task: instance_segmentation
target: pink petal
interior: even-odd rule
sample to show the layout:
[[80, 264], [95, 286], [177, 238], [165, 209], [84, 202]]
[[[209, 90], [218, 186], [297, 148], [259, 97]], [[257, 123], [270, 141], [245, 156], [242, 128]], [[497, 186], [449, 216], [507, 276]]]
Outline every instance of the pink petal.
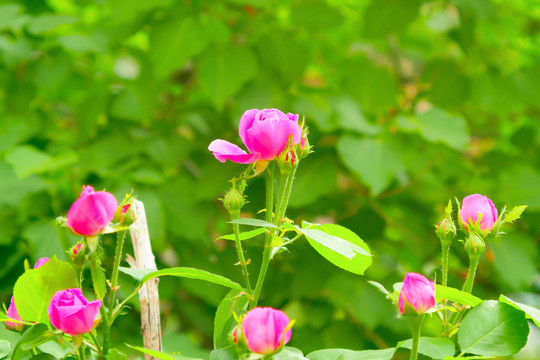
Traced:
[[253, 109], [245, 111], [240, 120], [239, 125], [239, 134], [243, 142], [250, 151], [253, 152], [253, 150], [248, 146], [246, 142], [247, 136], [247, 131], [252, 125], [256, 115], [259, 111], [258, 109]]
[[231, 160], [232, 162], [246, 164], [252, 163], [260, 159], [260, 154], [255, 153], [249, 154], [236, 145], [224, 140], [218, 139], [211, 142], [208, 148], [219, 161], [223, 163], [227, 160]]
[[293, 134], [293, 143], [299, 143], [301, 136], [301, 131], [300, 127], [297, 123], [287, 119], [286, 121], [272, 121], [274, 120], [258, 121], [254, 122], [251, 128], [247, 130], [247, 138], [245, 142], [250, 150], [261, 154], [261, 160], [271, 160], [276, 156], [280, 154], [287, 144], [289, 136]]

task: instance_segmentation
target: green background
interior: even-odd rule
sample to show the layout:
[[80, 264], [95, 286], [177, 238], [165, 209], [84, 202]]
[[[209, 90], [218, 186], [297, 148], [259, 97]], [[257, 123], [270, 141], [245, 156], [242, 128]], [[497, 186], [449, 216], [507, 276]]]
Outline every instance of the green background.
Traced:
[[[532, 305], [539, 306], [540, 169], [540, 4], [534, 0], [456, 0], [452, 1], [378, 0], [230, 0], [226, 1], [120, 0], [110, 1], [30, 0], [0, 2], [0, 255], [0, 300], [8, 304], [16, 278], [23, 272], [24, 258], [33, 263], [41, 256], [64, 256], [62, 247], [76, 242], [65, 229], [55, 230], [54, 218], [65, 214], [85, 183], [114, 193], [119, 200], [131, 190], [145, 203], [153, 245], [160, 267], [191, 266], [218, 273], [242, 283], [232, 243], [215, 239], [231, 231], [226, 212], [219, 201], [232, 177], [243, 170], [243, 165], [219, 163], [206, 148], [213, 139], [220, 138], [242, 145], [237, 132], [238, 119], [246, 109], [274, 107], [305, 116], [315, 152], [300, 164], [288, 214], [295, 221], [334, 222], [352, 229], [367, 242], [375, 254], [374, 263], [364, 277], [347, 273], [327, 262], [302, 240], [272, 263], [260, 304], [283, 309], [297, 320], [290, 345], [308, 352], [322, 348], [370, 349], [394, 346], [396, 342], [410, 337], [407, 321], [398, 320], [391, 305], [365, 280], [376, 280], [389, 287], [409, 270], [440, 278], [439, 243], [433, 231], [448, 200], [476, 193], [488, 195], [498, 208], [529, 204], [522, 220], [505, 229], [509, 235], [491, 242], [481, 263], [474, 292], [479, 297], [497, 299], [500, 292]], [[210, 346], [214, 311], [227, 290], [193, 280], [163, 279], [160, 284], [166, 352], [181, 351], [183, 355], [204, 356]], [[112, 335], [115, 343], [141, 344], [136, 310], [121, 319]], [[449, 285], [461, 288], [469, 261], [461, 245], [455, 242], [451, 251]], [[249, 184], [244, 216], [254, 216], [264, 205], [264, 181], [259, 177]], [[259, 266], [262, 238], [246, 242], [253, 279]], [[438, 335], [437, 320], [426, 324], [424, 335]], [[103, 238], [107, 253], [113, 254], [114, 238]], [[129, 277], [123, 277], [124, 295], [132, 287]]]

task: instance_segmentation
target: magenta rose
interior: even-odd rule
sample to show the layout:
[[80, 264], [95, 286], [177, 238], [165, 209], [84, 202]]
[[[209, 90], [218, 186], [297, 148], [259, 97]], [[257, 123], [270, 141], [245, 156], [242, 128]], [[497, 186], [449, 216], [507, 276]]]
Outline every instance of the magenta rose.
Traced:
[[96, 300], [89, 302], [83, 295], [80, 288], [69, 289], [57, 291], [51, 300], [48, 309], [49, 320], [54, 327], [64, 332], [73, 336], [86, 333], [91, 330], [97, 315], [102, 304], [101, 300]]
[[212, 141], [208, 148], [219, 161], [224, 162], [227, 160], [238, 163], [249, 164], [261, 160], [272, 160], [282, 152], [286, 146], [289, 138], [292, 134], [293, 145], [301, 142], [301, 129], [298, 123], [299, 115], [290, 113], [285, 114], [277, 109], [252, 109], [246, 111], [241, 118], [239, 126], [239, 134], [244, 144], [249, 151], [249, 154], [236, 145], [224, 140], [219, 139]]
[[473, 194], [464, 198], [460, 214], [461, 219], [466, 228], [470, 219], [474, 225], [478, 220], [479, 214], [483, 214], [479, 224], [480, 230], [491, 230], [498, 217], [498, 212], [491, 200], [485, 196], [478, 194]]
[[406, 312], [406, 304], [410, 305], [415, 310], [417, 314], [422, 314], [436, 305], [435, 292], [435, 284], [422, 275], [410, 272], [405, 276], [399, 297], [399, 310], [402, 315]]
[[[14, 297], [12, 296], [10, 305], [6, 314], [7, 317], [14, 320], [22, 321], [22, 320], [17, 311], [14, 301]], [[22, 331], [24, 325], [19, 323], [12, 322], [6, 321], [5, 323], [6, 327], [10, 328], [10, 329], [18, 331]]]
[[291, 329], [285, 330], [289, 323], [289, 319], [284, 312], [268, 307], [256, 307], [248, 312], [245, 316], [242, 323], [242, 330], [248, 345], [249, 350], [255, 353], [266, 355], [274, 353], [282, 343], [286, 344], [290, 341], [291, 335]]
[[67, 225], [76, 233], [83, 236], [95, 236], [102, 232], [104, 228], [108, 225], [113, 218], [118, 206], [117, 201], [111, 193], [103, 191], [95, 192], [92, 186], [84, 186], [79, 199], [73, 203], [67, 215]]

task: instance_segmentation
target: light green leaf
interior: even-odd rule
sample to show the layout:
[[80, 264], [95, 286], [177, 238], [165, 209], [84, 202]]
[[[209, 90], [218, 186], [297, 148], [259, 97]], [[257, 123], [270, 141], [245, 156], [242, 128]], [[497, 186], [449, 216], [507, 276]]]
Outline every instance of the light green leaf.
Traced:
[[[446, 357], [455, 355], [455, 347], [454, 343], [451, 339], [447, 338], [420, 337], [419, 344], [418, 352], [434, 359], [443, 359]], [[402, 341], [398, 343], [397, 348], [411, 349], [412, 345], [412, 339], [407, 339], [409, 340]]]
[[335, 265], [343, 269], [353, 273], [362, 275], [367, 268], [371, 265], [372, 261], [370, 250], [368, 246], [360, 237], [350, 230], [339, 225], [333, 224], [326, 224], [319, 226], [311, 225], [309, 229], [305, 228], [299, 229], [307, 238], [310, 245], [322, 256]]
[[522, 213], [524, 212], [527, 207], [527, 205], [523, 206], [517, 206], [513, 207], [511, 211], [507, 213], [503, 220], [504, 223], [511, 223], [520, 218]]
[[65, 15], [57, 15], [43, 14], [32, 19], [29, 23], [28, 27], [28, 31], [33, 34], [36, 35], [47, 32], [62, 25], [69, 24], [76, 22], [78, 18]]
[[355, 351], [343, 349], [331, 349], [319, 350], [311, 353], [306, 356], [308, 360], [390, 360], [392, 359], [396, 349], [394, 348], [387, 348], [389, 349]]
[[457, 303], [471, 306], [472, 307], [482, 304], [483, 300], [469, 293], [467, 293], [457, 289], [436, 284], [436, 295], [437, 303], [444, 299]]
[[5, 340], [0, 340], [0, 358], [2, 358], [8, 355], [11, 351], [11, 343]]
[[495, 301], [486, 301], [471, 310], [464, 319], [460, 328], [458, 335], [458, 342], [463, 354], [469, 353], [476, 355], [501, 356], [507, 356], [515, 354], [526, 344], [529, 331], [528, 323], [523, 312], [507, 304]]
[[18, 360], [22, 358], [25, 354], [25, 352], [43, 343], [53, 339], [52, 337], [49, 337], [51, 332], [45, 324], [36, 324], [25, 331], [19, 339], [13, 351], [11, 359], [14, 360]]
[[24, 178], [32, 174], [40, 173], [46, 171], [52, 162], [52, 158], [46, 153], [30, 145], [23, 145], [13, 148], [6, 156], [6, 162], [12, 166], [17, 177]]
[[92, 281], [93, 288], [96, 295], [99, 299], [103, 299], [105, 297], [107, 290], [106, 282], [106, 278], [104, 270], [101, 265], [101, 261], [98, 255], [98, 251], [95, 251], [90, 257], [90, 261], [89, 261], [91, 273]]
[[360, 138], [346, 135], [340, 138], [337, 145], [339, 155], [346, 167], [350, 169], [358, 178], [370, 188], [372, 196], [377, 196], [390, 185], [394, 178], [405, 170], [403, 162], [385, 142], [381, 140], [365, 138]]
[[150, 48], [148, 52], [154, 68], [154, 72], [158, 78], [163, 78], [169, 76], [174, 70], [181, 69], [190, 58], [198, 54], [208, 46], [208, 37], [205, 28], [198, 18], [192, 17], [183, 17], [176, 15], [152, 27], [150, 38]]
[[236, 360], [239, 358], [233, 346], [226, 348], [222, 349], [214, 350], [210, 353], [210, 360]]
[[257, 66], [256, 58], [249, 49], [244, 47], [230, 46], [224, 47], [220, 46], [204, 52], [198, 63], [200, 78], [200, 85], [213, 101], [217, 108], [221, 109], [230, 97], [236, 94], [244, 84], [254, 76], [256, 72]]
[[160, 270], [144, 269], [133, 269], [122, 267], [120, 267], [119, 270], [131, 276], [143, 284], [151, 279], [162, 276], [171, 276], [184, 278], [197, 279], [225, 286], [236, 290], [243, 291], [243, 288], [237, 283], [220, 275], [213, 274], [203, 270], [185, 267], [179, 267]]
[[497, 197], [504, 203], [509, 204], [527, 204], [530, 211], [536, 211], [540, 210], [540, 187], [536, 185], [540, 183], [540, 171], [536, 168], [526, 163], [519, 163], [514, 166], [509, 167], [502, 172], [500, 178], [496, 182], [499, 189]]
[[39, 268], [30, 270], [21, 275], [15, 284], [14, 291], [14, 299], [19, 315], [26, 321], [30, 321], [42, 323], [48, 323], [48, 319], [47, 308], [54, 294], [58, 291], [77, 287], [77, 281], [76, 274], [73, 268], [69, 263], [60, 261], [54, 257]]
[[217, 349], [230, 345], [228, 341], [228, 335], [235, 325], [235, 320], [233, 314], [240, 316], [246, 309], [248, 303], [248, 299], [246, 295], [237, 290], [231, 290], [223, 299], [217, 308], [214, 320], [214, 325], [213, 340], [214, 348]]
[[337, 115], [337, 124], [343, 129], [355, 131], [361, 134], [374, 135], [381, 133], [381, 128], [371, 124], [366, 120], [359, 104], [353, 99], [347, 96], [332, 99], [331, 104], [335, 110]]
[[532, 306], [520, 303], [513, 300], [501, 294], [499, 298], [499, 301], [510, 305], [524, 312], [527, 318], [532, 320], [536, 325], [536, 326], [540, 327], [540, 309], [536, 308]]
[[230, 221], [230, 223], [260, 227], [279, 228], [271, 223], [270, 223], [263, 220], [251, 218], [240, 218]]
[[[300, 208], [314, 203], [320, 198], [332, 192], [337, 186], [338, 165], [333, 157], [325, 156], [326, 157], [313, 158], [309, 157], [301, 162], [297, 172], [289, 203], [289, 208]], [[317, 177], [312, 175], [317, 173]]]
[[[250, 239], [264, 233], [267, 230], [264, 228], [261, 228], [253, 230], [239, 233], [239, 239], [242, 241]], [[230, 240], [235, 241], [236, 239], [235, 234], [227, 234], [229, 235], [224, 235], [219, 237], [218, 239]]]
[[303, 355], [302, 351], [296, 348], [290, 347], [284, 347], [282, 351], [275, 355], [273, 357], [274, 360], [309, 360]]
[[142, 353], [145, 354], [152, 356], [152, 357], [164, 360], [177, 360], [178, 358], [179, 357], [174, 357], [170, 355], [163, 353], [159, 351], [153, 350], [135, 346], [132, 346], [128, 344], [125, 344], [125, 345]]

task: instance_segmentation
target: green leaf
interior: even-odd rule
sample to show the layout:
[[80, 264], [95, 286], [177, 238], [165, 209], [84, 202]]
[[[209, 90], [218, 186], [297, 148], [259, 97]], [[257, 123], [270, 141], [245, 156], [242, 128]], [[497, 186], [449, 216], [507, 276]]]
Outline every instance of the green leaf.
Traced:
[[513, 300], [501, 294], [499, 298], [500, 302], [508, 304], [524, 312], [526, 317], [532, 320], [540, 329], [540, 309], [536, 308], [532, 306], [520, 303]]
[[359, 138], [347, 135], [340, 138], [337, 145], [338, 153], [346, 167], [350, 169], [359, 179], [369, 187], [373, 196], [377, 196], [390, 185], [391, 181], [400, 173], [404, 172], [405, 169], [402, 161], [384, 141], [380, 140], [365, 138]]
[[436, 284], [436, 295], [437, 303], [444, 299], [457, 303], [471, 306], [472, 307], [482, 304], [483, 300], [469, 293], [467, 293], [457, 289]]
[[214, 350], [210, 353], [210, 360], [236, 360], [239, 358], [233, 346], [226, 348], [222, 349]]
[[433, 108], [414, 117], [404, 117], [402, 116], [398, 118], [398, 126], [403, 130], [408, 132], [412, 131], [417, 132], [426, 140], [435, 143], [441, 142], [457, 150], [464, 150], [468, 145], [470, 141], [470, 137], [466, 121], [461, 117], [457, 116], [453, 116], [438, 108]]
[[200, 78], [200, 85], [213, 101], [217, 108], [221, 109], [230, 97], [236, 94], [245, 83], [255, 75], [257, 67], [257, 63], [253, 54], [248, 48], [233, 46], [220, 47], [212, 48], [205, 52], [198, 63]]
[[12, 166], [17, 177], [24, 178], [32, 174], [40, 173], [47, 170], [53, 159], [46, 153], [30, 145], [23, 145], [13, 148], [6, 156], [6, 162]]
[[522, 213], [524, 212], [527, 207], [526, 205], [524, 206], [515, 206], [510, 212], [505, 215], [503, 222], [506, 223], [511, 223], [520, 218]]
[[170, 355], [163, 353], [159, 351], [153, 350], [135, 346], [132, 346], [128, 344], [125, 344], [125, 345], [142, 353], [145, 354], [152, 356], [152, 357], [164, 360], [174, 360], [178, 359], [178, 357], [174, 357]]
[[540, 188], [536, 185], [540, 183], [540, 172], [537, 168], [526, 163], [518, 163], [513, 166], [508, 167], [501, 175], [497, 182], [499, 192], [498, 190], [497, 198], [504, 203], [509, 204], [527, 204], [530, 211], [540, 211]]
[[19, 315], [26, 321], [30, 321], [42, 323], [48, 323], [48, 319], [47, 308], [54, 294], [58, 291], [77, 287], [77, 281], [76, 274], [73, 268], [69, 263], [60, 261], [54, 257], [37, 269], [31, 269], [20, 276], [15, 285], [14, 290], [14, 299]]
[[35, 355], [31, 357], [31, 360], [57, 360], [58, 358], [50, 354], [44, 353], [40, 353], [42, 354]]
[[418, 16], [421, 0], [415, 0], [404, 1], [398, 0], [387, 0], [385, 1], [372, 1], [365, 11], [363, 24], [364, 26], [364, 31], [367, 36], [382, 36], [403, 30], [408, 24]]
[[307, 360], [307, 358], [303, 355], [302, 351], [296, 348], [290, 347], [284, 347], [282, 351], [277, 354], [273, 356], [273, 360]]
[[495, 301], [487, 301], [472, 309], [463, 320], [458, 336], [458, 342], [463, 354], [468, 353], [476, 355], [501, 356], [507, 356], [515, 354], [526, 344], [529, 331], [528, 323], [523, 312], [507, 304]]
[[40, 178], [36, 176], [32, 176], [22, 179], [17, 178], [10, 166], [0, 161], [0, 191], [3, 195], [0, 199], [0, 204], [4, 204], [17, 205], [28, 195], [47, 188], [48, 185]]
[[305, 228], [299, 229], [306, 237], [310, 245], [322, 256], [335, 265], [343, 269], [353, 273], [362, 275], [372, 262], [370, 250], [368, 246], [360, 237], [350, 230], [339, 225], [333, 224], [326, 224], [318, 226], [310, 225], [309, 229]]
[[103, 299], [107, 293], [106, 278], [104, 270], [101, 265], [101, 261], [98, 254], [100, 252], [98, 244], [98, 248], [90, 257], [90, 261], [89, 261], [91, 273], [93, 287], [96, 295], [99, 299]]
[[370, 124], [366, 119], [359, 104], [355, 100], [347, 96], [332, 99], [331, 104], [337, 115], [337, 123], [342, 129], [349, 130], [362, 134], [371, 135], [376, 135], [381, 133], [381, 128], [377, 126]]
[[202, 270], [186, 267], [179, 267], [160, 270], [144, 269], [133, 269], [122, 267], [118, 269], [124, 273], [129, 275], [138, 280], [143, 284], [151, 279], [162, 276], [171, 276], [184, 278], [197, 279], [228, 287], [236, 290], [243, 291], [243, 288], [237, 283], [220, 275], [218, 275]]
[[231, 290], [223, 299], [217, 308], [214, 320], [213, 343], [215, 350], [229, 345], [228, 336], [236, 324], [233, 314], [240, 315], [245, 312], [249, 301], [246, 295], [237, 290]]
[[[48, 330], [48, 327], [44, 324], [36, 324], [24, 332], [17, 343], [13, 351], [11, 359], [14, 360], [18, 360], [23, 357], [25, 352], [40, 344]], [[46, 265], [43, 265], [41, 268]]]
[[[251, 231], [243, 232], [239, 233], [239, 239], [242, 241], [250, 239], [257, 236], [258, 235], [265, 233], [266, 229], [262, 228], [258, 229], [252, 230]], [[218, 239], [230, 240], [235, 241], [236, 239], [235, 234], [227, 234], [229, 235], [224, 235], [219, 237]]]
[[[309, 157], [305, 160], [303, 160], [296, 174], [294, 184], [289, 202], [289, 208], [300, 208], [314, 203], [320, 198], [332, 192], [337, 187], [338, 165], [333, 157], [327, 156], [323, 156], [318, 158], [313, 158]], [[312, 175], [317, 173], [317, 177]]]
[[[421, 337], [420, 336], [418, 352], [434, 359], [443, 359], [446, 357], [455, 355], [455, 347], [454, 343], [451, 339], [447, 338]], [[407, 339], [409, 340], [402, 341], [398, 343], [397, 348], [412, 349], [412, 339]]]
[[148, 53], [154, 67], [154, 72], [158, 78], [163, 78], [169, 76], [174, 70], [181, 69], [190, 58], [198, 54], [207, 47], [209, 41], [205, 28], [198, 18], [194, 17], [183, 17], [176, 14], [151, 28], [150, 39], [150, 47]]
[[46, 14], [35, 17], [31, 20], [27, 28], [30, 33], [36, 35], [47, 32], [65, 24], [71, 24], [79, 20], [78, 18], [65, 15], [55, 15]]
[[11, 345], [9, 341], [4, 340], [0, 340], [0, 358], [6, 357], [11, 351]]
[[270, 223], [263, 220], [251, 218], [240, 218], [230, 221], [230, 223], [260, 227], [279, 228], [271, 223]]
[[395, 352], [395, 348], [387, 348], [389, 349], [355, 351], [343, 349], [331, 349], [319, 350], [311, 353], [306, 356], [308, 360], [391, 360]]

